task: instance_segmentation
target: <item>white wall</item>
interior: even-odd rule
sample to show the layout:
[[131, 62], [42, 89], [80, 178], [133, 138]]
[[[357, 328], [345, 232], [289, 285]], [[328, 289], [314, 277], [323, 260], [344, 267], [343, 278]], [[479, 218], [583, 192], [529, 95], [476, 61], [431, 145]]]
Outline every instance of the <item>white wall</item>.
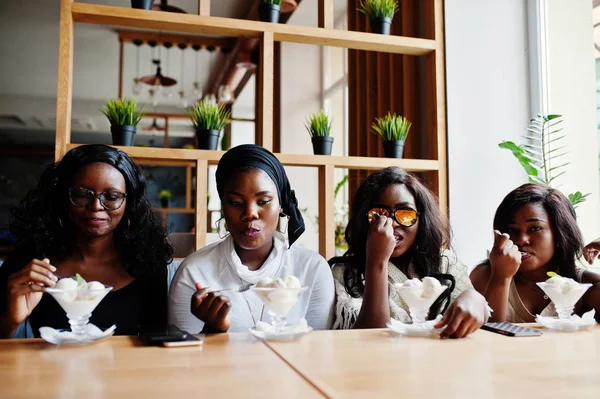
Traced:
[[600, 235], [600, 208], [598, 166], [598, 141], [596, 123], [596, 82], [594, 60], [592, 8], [592, 0], [548, 0], [548, 40], [549, 112], [563, 114], [564, 130], [567, 136], [564, 144], [568, 145], [570, 152], [562, 161], [571, 162], [565, 175], [558, 179], [561, 191], [568, 194], [579, 190], [583, 193], [591, 193], [586, 202], [577, 207], [579, 225], [587, 242], [594, 239]]
[[486, 250], [491, 249], [493, 238], [492, 222], [495, 211], [503, 197], [510, 191], [527, 180], [527, 176], [510, 152], [498, 148], [497, 144], [505, 139], [520, 142], [520, 137], [525, 131], [530, 117], [529, 100], [528, 55], [526, 0], [453, 0], [445, 2], [446, 73], [447, 95], [449, 184], [449, 212], [454, 235], [454, 248], [463, 262], [472, 268], [486, 257]]

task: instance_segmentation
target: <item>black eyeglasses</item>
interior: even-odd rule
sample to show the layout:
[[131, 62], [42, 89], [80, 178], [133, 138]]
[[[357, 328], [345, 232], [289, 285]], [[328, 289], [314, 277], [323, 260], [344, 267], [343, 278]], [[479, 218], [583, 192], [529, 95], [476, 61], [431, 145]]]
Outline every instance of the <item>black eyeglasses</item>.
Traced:
[[370, 223], [376, 215], [390, 217], [394, 220], [399, 224], [405, 227], [411, 227], [417, 222], [418, 218], [418, 212], [412, 209], [399, 209], [393, 210], [386, 208], [381, 207], [377, 207], [369, 210], [367, 216]]
[[92, 190], [84, 188], [69, 188], [69, 198], [71, 203], [77, 207], [87, 207], [93, 204], [97, 197], [105, 210], [118, 210], [123, 204], [127, 195], [128, 194], [115, 191], [110, 191], [102, 192], [97, 194]]

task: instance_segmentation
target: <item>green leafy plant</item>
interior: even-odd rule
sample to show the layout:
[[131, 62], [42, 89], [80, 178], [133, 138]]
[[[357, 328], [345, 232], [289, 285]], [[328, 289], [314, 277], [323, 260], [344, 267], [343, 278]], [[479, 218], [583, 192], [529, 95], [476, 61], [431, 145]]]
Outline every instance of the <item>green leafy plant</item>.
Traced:
[[141, 119], [143, 114], [143, 106], [139, 111], [137, 108], [137, 101], [130, 98], [125, 98], [121, 99], [114, 99], [108, 100], [102, 110], [103, 114], [107, 117], [111, 125], [116, 126], [137, 126]]
[[362, 0], [359, 5], [358, 11], [364, 14], [371, 19], [376, 18], [393, 18], [394, 14], [398, 11], [398, 0]]
[[309, 116], [309, 118], [305, 125], [307, 130], [311, 137], [323, 137], [331, 135], [331, 128], [332, 124], [331, 120], [327, 114], [322, 110]]
[[405, 141], [409, 133], [412, 124], [409, 120], [402, 116], [397, 116], [388, 112], [388, 114], [383, 118], [376, 118], [376, 122], [372, 124], [372, 130], [381, 136], [384, 141]]
[[189, 113], [193, 125], [196, 129], [203, 130], [215, 130], [222, 131], [230, 122], [231, 112], [227, 110], [224, 106], [203, 100], [194, 105], [192, 109]]
[[261, 0], [262, 4], [266, 4], [281, 5], [282, 1], [283, 0]]
[[[562, 128], [562, 115], [555, 114], [545, 115], [539, 115], [531, 120], [528, 129], [528, 134], [524, 137], [528, 142], [519, 145], [511, 141], [504, 141], [498, 144], [499, 147], [511, 151], [527, 173], [530, 182], [544, 184], [552, 187], [557, 178], [565, 174], [569, 162], [563, 162], [560, 158], [567, 154], [566, 147], [560, 143], [566, 136]], [[585, 201], [589, 193], [585, 195], [578, 191], [567, 196], [574, 207]]]
[[345, 175], [336, 185], [335, 189], [334, 190], [334, 199], [336, 199], [339, 192], [343, 186], [347, 183], [348, 179], [348, 175]]
[[170, 200], [172, 196], [172, 194], [170, 190], [162, 189], [164, 190], [161, 190], [158, 196], [160, 200]]

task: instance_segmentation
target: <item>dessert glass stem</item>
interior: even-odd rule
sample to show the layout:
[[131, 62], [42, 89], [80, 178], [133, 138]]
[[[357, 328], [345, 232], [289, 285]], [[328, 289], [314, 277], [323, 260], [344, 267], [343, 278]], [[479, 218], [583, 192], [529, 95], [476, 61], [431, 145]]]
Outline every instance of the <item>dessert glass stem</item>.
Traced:
[[67, 314], [68, 319], [71, 326], [71, 330], [74, 335], [83, 337], [87, 334], [86, 327], [88, 323], [91, 316], [91, 313], [81, 316], [75, 316]]
[[421, 325], [425, 323], [428, 314], [428, 310], [423, 310], [417, 311], [410, 309], [410, 314], [412, 321], [413, 325]]
[[285, 330], [286, 324], [286, 317], [284, 316], [279, 316], [273, 312], [269, 311], [272, 321], [271, 319], [271, 324], [276, 334], [277, 333], [281, 333]]
[[574, 309], [574, 306], [566, 307], [560, 306], [556, 306], [556, 310], [560, 319], [562, 320], [569, 319], [573, 313]]

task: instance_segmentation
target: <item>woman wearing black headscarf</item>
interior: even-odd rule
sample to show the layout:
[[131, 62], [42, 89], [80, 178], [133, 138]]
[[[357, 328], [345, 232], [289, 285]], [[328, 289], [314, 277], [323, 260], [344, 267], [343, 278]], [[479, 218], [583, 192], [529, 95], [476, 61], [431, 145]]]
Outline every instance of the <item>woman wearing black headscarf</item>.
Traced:
[[[244, 331], [262, 321], [268, 321], [267, 313], [262, 303], [254, 293], [226, 291], [222, 294], [213, 291], [232, 288], [270, 278], [283, 278], [292, 275], [298, 278], [302, 286], [309, 287], [288, 316], [289, 320], [299, 321], [305, 318], [309, 326], [315, 329], [327, 329], [331, 328], [334, 299], [334, 283], [328, 264], [320, 255], [312, 251], [292, 246], [304, 231], [304, 224], [294, 192], [291, 188], [285, 170], [277, 158], [263, 147], [255, 145], [241, 145], [226, 152], [220, 161], [216, 172], [217, 188], [222, 204], [223, 219], [228, 233], [227, 237], [198, 251], [187, 258], [179, 268], [173, 280], [169, 297], [169, 322], [192, 333], [236, 332]], [[282, 219], [288, 219], [287, 226], [287, 238], [278, 228]]]

